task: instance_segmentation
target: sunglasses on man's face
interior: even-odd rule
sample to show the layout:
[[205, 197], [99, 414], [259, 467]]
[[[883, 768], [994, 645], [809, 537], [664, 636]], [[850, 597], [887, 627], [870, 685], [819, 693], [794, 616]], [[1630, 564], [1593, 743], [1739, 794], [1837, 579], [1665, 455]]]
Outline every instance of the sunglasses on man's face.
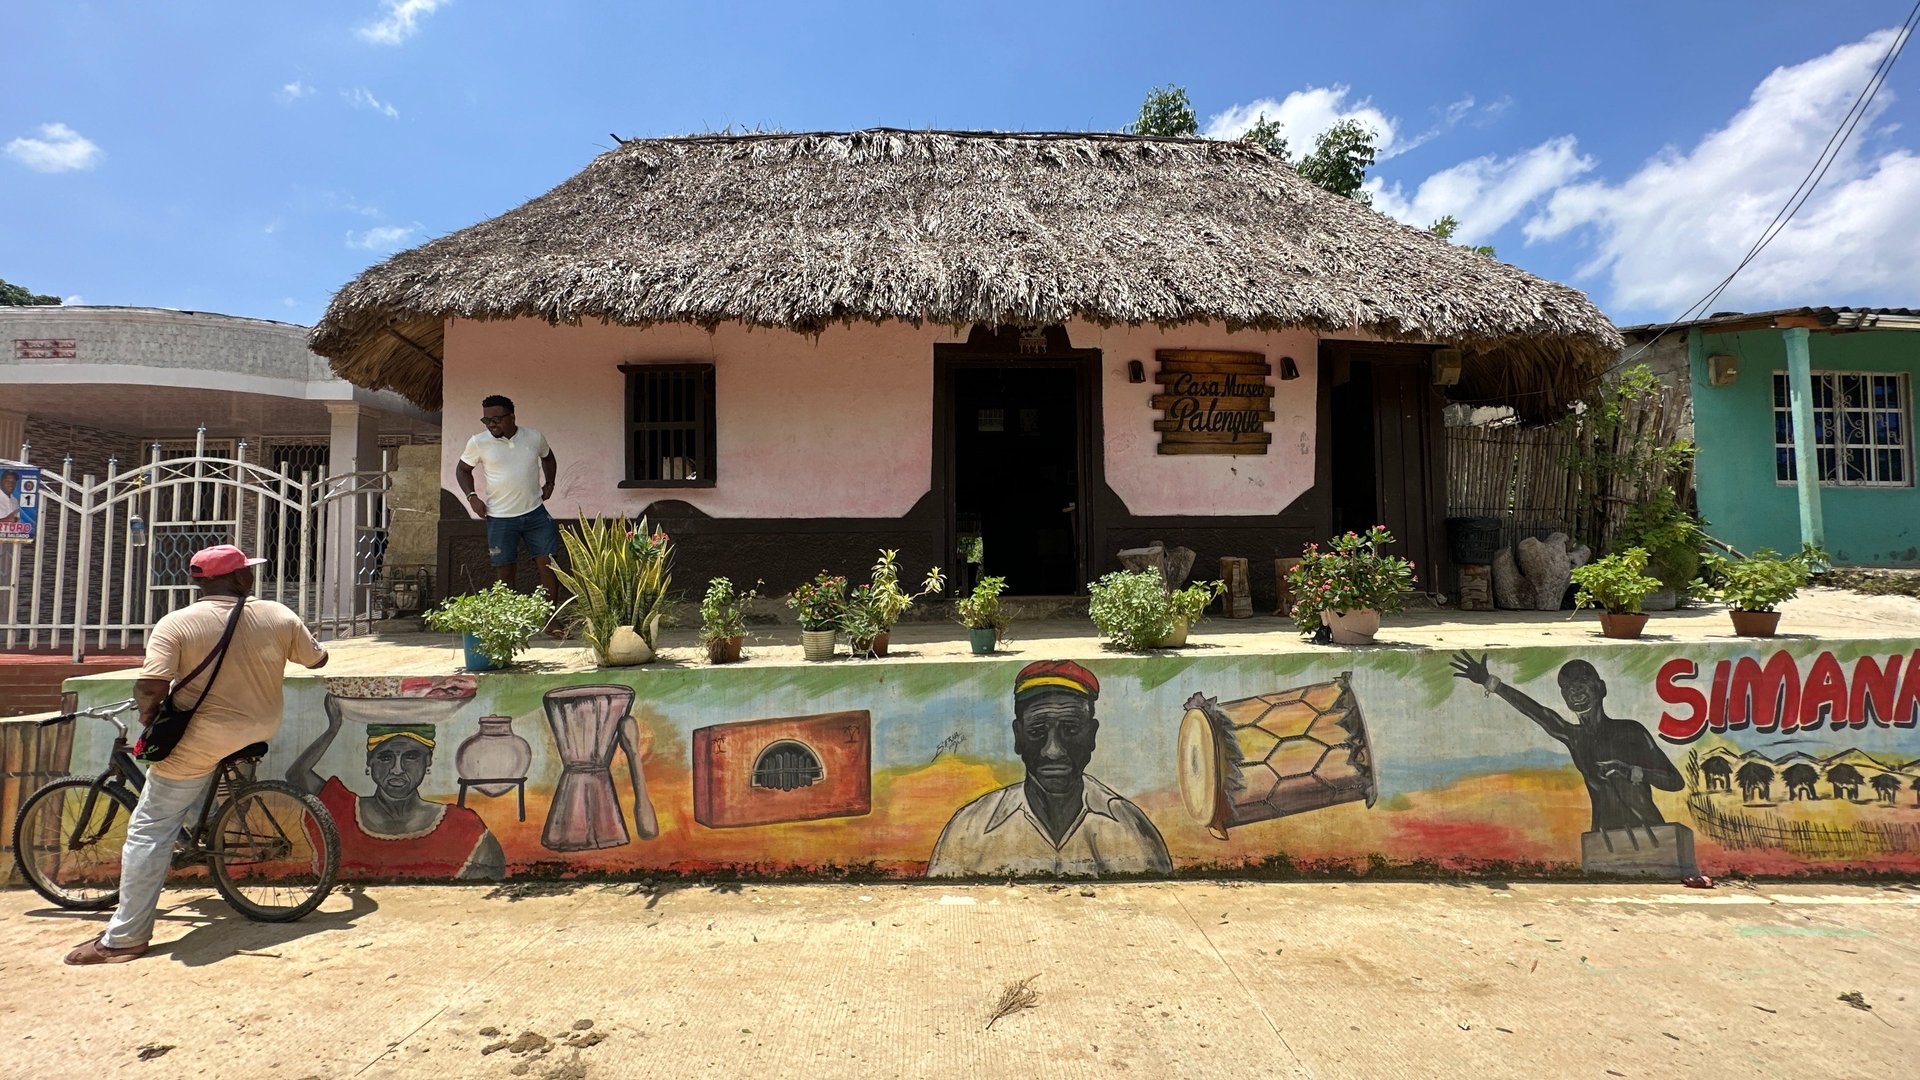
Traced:
[[503, 422], [513, 415], [508, 413], [497, 416], [484, 416], [480, 418], [480, 422], [489, 426]]

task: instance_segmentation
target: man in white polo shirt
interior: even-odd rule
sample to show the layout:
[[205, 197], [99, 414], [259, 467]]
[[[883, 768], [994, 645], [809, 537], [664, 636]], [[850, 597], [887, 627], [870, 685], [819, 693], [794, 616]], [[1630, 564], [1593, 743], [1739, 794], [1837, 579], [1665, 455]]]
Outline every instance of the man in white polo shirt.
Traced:
[[[551, 563], [560, 546], [558, 527], [542, 503], [552, 495], [558, 462], [540, 431], [516, 424], [513, 401], [501, 394], [484, 397], [481, 421], [486, 430], [471, 437], [462, 453], [455, 475], [470, 507], [486, 521], [490, 560], [499, 581], [513, 584], [520, 543], [524, 540], [548, 598], [558, 602], [561, 590]], [[475, 490], [476, 470], [484, 479], [484, 497]], [[557, 623], [549, 626], [549, 634], [564, 636]]]

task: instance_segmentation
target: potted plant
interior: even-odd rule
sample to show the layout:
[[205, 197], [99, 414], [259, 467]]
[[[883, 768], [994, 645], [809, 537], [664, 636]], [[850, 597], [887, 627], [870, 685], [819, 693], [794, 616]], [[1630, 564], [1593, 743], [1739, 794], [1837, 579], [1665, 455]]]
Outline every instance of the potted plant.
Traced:
[[1288, 571], [1287, 582], [1295, 601], [1292, 614], [1302, 634], [1316, 635], [1324, 625], [1335, 644], [1370, 644], [1379, 630], [1381, 614], [1400, 611], [1404, 596], [1416, 582], [1413, 564], [1406, 559], [1381, 553], [1379, 549], [1395, 541], [1387, 528], [1378, 524], [1363, 534], [1350, 531], [1329, 541], [1324, 550], [1319, 544], [1307, 544], [1298, 563]]
[[1825, 553], [1815, 546], [1807, 545], [1796, 555], [1784, 558], [1771, 549], [1761, 548], [1744, 558], [1733, 560], [1717, 554], [1707, 557], [1708, 571], [1716, 582], [1711, 595], [1728, 606], [1735, 633], [1741, 636], [1772, 637], [1777, 630], [1780, 614], [1776, 609], [1809, 583], [1815, 570], [1827, 564]]
[[758, 597], [757, 588], [739, 594], [728, 577], [712, 578], [700, 605], [701, 620], [700, 640], [707, 651], [710, 664], [722, 664], [740, 661], [745, 631], [744, 606]]
[[969, 595], [956, 602], [956, 613], [961, 624], [969, 630], [971, 650], [976, 655], [991, 654], [1004, 636], [1010, 621], [1002, 606], [1000, 597], [1007, 587], [1005, 577], [990, 576], [981, 578]]
[[1672, 487], [1666, 486], [1656, 490], [1643, 502], [1628, 508], [1617, 543], [1623, 546], [1645, 548], [1649, 556], [1648, 573], [1661, 581], [1661, 587], [1642, 601], [1644, 610], [1668, 610], [1693, 594], [1693, 584], [1701, 569], [1707, 536], [1699, 519], [1679, 505]]
[[621, 518], [583, 517], [578, 524], [561, 530], [570, 565], [555, 574], [572, 595], [562, 610], [575, 630], [589, 644], [601, 666], [626, 666], [654, 660], [659, 618], [666, 606], [671, 580], [672, 545], [666, 533], [650, 529], [644, 516], [635, 523]]
[[437, 631], [464, 634], [466, 668], [473, 671], [494, 670], [511, 664], [515, 655], [527, 648], [531, 638], [547, 626], [555, 611], [555, 605], [541, 593], [520, 593], [503, 582], [497, 582], [485, 590], [448, 599], [425, 616], [426, 625]]
[[1572, 580], [1578, 587], [1575, 598], [1577, 607], [1599, 607], [1603, 635], [1610, 638], [1639, 638], [1649, 616], [1640, 610], [1645, 596], [1662, 586], [1660, 580], [1646, 574], [1649, 557], [1644, 548], [1630, 548], [1572, 570]]
[[908, 594], [899, 584], [896, 549], [882, 549], [870, 572], [870, 582], [855, 589], [849, 596], [843, 628], [848, 634], [855, 655], [886, 656], [891, 629], [916, 600], [939, 593], [945, 586], [944, 572], [938, 566], [928, 571], [919, 592]]
[[1110, 572], [1090, 585], [1089, 612], [1098, 629], [1113, 645], [1130, 650], [1183, 645], [1189, 627], [1201, 617], [1207, 605], [1225, 588], [1221, 581], [1199, 582], [1170, 593], [1160, 573], [1150, 570]]
[[821, 570], [813, 580], [800, 586], [787, 596], [786, 603], [795, 613], [801, 625], [803, 654], [807, 660], [828, 660], [834, 655], [835, 640], [847, 612], [846, 578]]

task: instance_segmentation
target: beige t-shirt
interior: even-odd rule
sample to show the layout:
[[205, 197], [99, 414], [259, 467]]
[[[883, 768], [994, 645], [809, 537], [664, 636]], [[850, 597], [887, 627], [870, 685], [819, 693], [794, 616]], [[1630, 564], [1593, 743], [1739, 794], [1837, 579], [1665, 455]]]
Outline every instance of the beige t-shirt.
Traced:
[[[249, 598], [218, 676], [200, 703], [181, 741], [168, 757], [152, 766], [151, 773], [173, 780], [190, 779], [211, 773], [223, 757], [252, 743], [272, 739], [282, 719], [284, 666], [290, 661], [311, 669], [325, 661], [326, 653], [292, 610], [276, 602]], [[218, 644], [236, 600], [225, 596], [206, 598], [163, 617], [149, 633], [145, 661], [136, 677], [175, 680], [192, 671]], [[175, 700], [181, 705], [192, 705], [212, 672], [211, 664]]]

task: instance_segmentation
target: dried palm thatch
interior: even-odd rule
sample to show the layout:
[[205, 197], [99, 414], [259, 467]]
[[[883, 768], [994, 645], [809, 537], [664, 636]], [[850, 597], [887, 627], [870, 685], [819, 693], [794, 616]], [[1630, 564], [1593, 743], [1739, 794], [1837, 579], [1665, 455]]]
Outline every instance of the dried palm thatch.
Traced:
[[395, 389], [425, 407], [438, 407], [444, 320], [537, 317], [557, 324], [597, 318], [624, 325], [739, 323], [809, 332], [861, 320], [942, 324], [1042, 325], [1084, 319], [1100, 325], [1218, 323], [1233, 329], [1312, 328], [1458, 346], [1466, 351], [1463, 396], [1494, 398], [1536, 415], [1555, 409], [1618, 352], [1620, 335], [1584, 294], [1458, 247], [1317, 188], [1267, 152], [1243, 143], [1098, 134], [914, 132], [876, 128], [860, 132], [692, 137], [628, 141], [596, 158], [579, 174], [517, 209], [393, 256], [341, 288], [312, 334], [312, 346], [356, 385]]

